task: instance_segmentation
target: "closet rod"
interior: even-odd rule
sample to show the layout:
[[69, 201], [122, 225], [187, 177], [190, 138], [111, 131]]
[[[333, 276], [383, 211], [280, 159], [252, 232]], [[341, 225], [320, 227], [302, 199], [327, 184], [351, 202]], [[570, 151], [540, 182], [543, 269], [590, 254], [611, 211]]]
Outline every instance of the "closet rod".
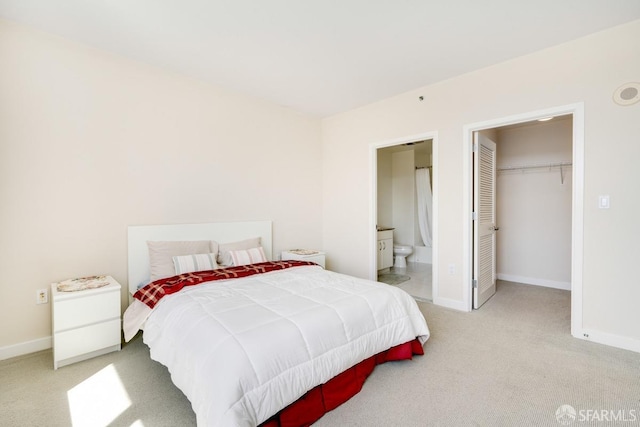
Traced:
[[513, 166], [509, 166], [497, 168], [497, 172], [504, 171], [521, 171], [524, 173], [525, 170], [538, 169], [546, 169], [559, 168], [561, 184], [564, 184], [564, 167], [572, 166], [572, 162], [555, 162], [557, 163], [537, 164], [531, 165]]
[[538, 164], [528, 165], [512, 166], [498, 167], [496, 171], [505, 171], [526, 170], [531, 169], [552, 168], [557, 167], [572, 166], [572, 162], [555, 162], [557, 163]]
[[428, 166], [426, 167], [415, 167], [416, 170], [421, 169], [426, 169], [424, 168], [428, 169], [432, 169], [432, 166]]

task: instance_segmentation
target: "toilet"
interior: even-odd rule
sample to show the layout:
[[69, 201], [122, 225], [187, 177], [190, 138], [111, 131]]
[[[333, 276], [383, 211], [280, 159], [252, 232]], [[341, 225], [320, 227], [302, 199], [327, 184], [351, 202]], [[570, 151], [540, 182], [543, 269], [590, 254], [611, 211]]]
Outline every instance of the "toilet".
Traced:
[[395, 256], [394, 265], [395, 268], [406, 268], [407, 266], [406, 261], [406, 257], [412, 253], [412, 246], [399, 244], [394, 244], [393, 248], [394, 258]]

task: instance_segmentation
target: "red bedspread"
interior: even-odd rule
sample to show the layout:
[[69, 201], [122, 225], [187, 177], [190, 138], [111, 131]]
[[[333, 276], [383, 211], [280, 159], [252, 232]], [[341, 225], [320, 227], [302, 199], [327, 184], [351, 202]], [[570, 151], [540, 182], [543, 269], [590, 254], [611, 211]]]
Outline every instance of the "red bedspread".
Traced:
[[165, 296], [180, 291], [183, 287], [197, 285], [206, 282], [212, 281], [246, 277], [278, 270], [301, 266], [312, 265], [316, 265], [315, 263], [307, 261], [288, 260], [288, 261], [265, 262], [219, 269], [188, 273], [158, 280], [147, 285], [137, 291], [133, 297], [139, 300], [150, 308], [152, 308]]
[[299, 399], [262, 424], [261, 427], [296, 427], [309, 426], [319, 419], [326, 413], [336, 408], [359, 392], [367, 378], [372, 372], [376, 365], [391, 361], [411, 359], [413, 355], [424, 355], [423, 348], [418, 339], [391, 348], [367, 359], [338, 375], [327, 382], [312, 389]]

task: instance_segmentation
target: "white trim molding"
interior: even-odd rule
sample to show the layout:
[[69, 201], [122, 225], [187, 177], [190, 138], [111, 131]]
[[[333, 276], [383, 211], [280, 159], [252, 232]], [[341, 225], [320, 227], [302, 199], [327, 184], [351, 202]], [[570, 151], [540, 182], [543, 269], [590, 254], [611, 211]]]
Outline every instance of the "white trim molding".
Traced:
[[640, 353], [640, 341], [635, 339], [630, 338], [588, 329], [583, 329], [580, 335], [574, 335], [574, 337], [593, 342], [614, 347], [636, 352]]
[[514, 124], [532, 121], [549, 116], [572, 115], [573, 119], [572, 215], [571, 292], [571, 334], [575, 337], [583, 337], [583, 302], [582, 298], [583, 282], [583, 234], [584, 222], [583, 218], [584, 204], [584, 103], [576, 103], [481, 122], [468, 124], [463, 127], [463, 148], [462, 152], [463, 178], [462, 204], [463, 208], [463, 260], [462, 281], [463, 301], [466, 311], [472, 311], [472, 294], [471, 290], [472, 270], [472, 229], [471, 225], [472, 193], [471, 153], [473, 145], [473, 132]]
[[0, 360], [3, 360], [45, 350], [52, 348], [52, 336], [46, 337], [9, 346], [0, 347]]
[[498, 280], [513, 282], [522, 284], [539, 286], [546, 287], [563, 290], [571, 291], [571, 282], [565, 282], [520, 276], [507, 274], [497, 273], [496, 276]]
[[385, 141], [370, 143], [369, 148], [370, 172], [370, 210], [369, 219], [370, 229], [369, 240], [370, 280], [377, 280], [377, 252], [376, 248], [377, 234], [376, 230], [377, 218], [377, 150], [383, 148], [424, 140], [432, 140], [432, 179], [431, 183], [432, 187], [433, 207], [432, 232], [432, 290], [433, 300], [435, 304], [439, 294], [438, 283], [439, 272], [438, 267], [438, 243], [439, 205], [438, 201], [439, 189], [438, 144], [438, 131], [432, 131], [414, 135], [412, 135]]
[[466, 312], [471, 311], [467, 309], [465, 301], [461, 300], [455, 300], [447, 298], [438, 297], [434, 297], [432, 302], [436, 305], [455, 310], [460, 311]]

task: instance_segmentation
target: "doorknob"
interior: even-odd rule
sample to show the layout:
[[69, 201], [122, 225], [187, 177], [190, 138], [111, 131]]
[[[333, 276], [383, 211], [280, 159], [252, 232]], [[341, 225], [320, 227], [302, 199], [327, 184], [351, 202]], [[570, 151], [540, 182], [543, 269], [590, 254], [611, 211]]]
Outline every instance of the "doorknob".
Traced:
[[494, 226], [492, 227], [493, 231], [498, 231], [499, 229], [499, 227], [498, 226]]

